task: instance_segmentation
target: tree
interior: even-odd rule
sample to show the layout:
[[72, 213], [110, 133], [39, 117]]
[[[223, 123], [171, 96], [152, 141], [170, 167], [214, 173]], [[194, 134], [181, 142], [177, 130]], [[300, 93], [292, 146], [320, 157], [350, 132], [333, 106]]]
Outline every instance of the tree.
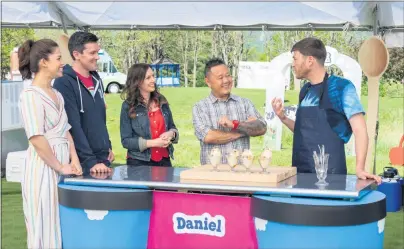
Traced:
[[404, 48], [393, 48], [389, 49], [389, 55], [390, 59], [388, 67], [384, 75], [383, 74], [383, 78], [389, 79], [393, 79], [397, 81], [400, 81], [404, 80]]
[[197, 31], [193, 32], [194, 36], [191, 42], [193, 46], [193, 58], [194, 56], [193, 63], [193, 85], [194, 89], [196, 87], [197, 73], [197, 69], [198, 53], [200, 49], [200, 31]]
[[12, 50], [16, 47], [21, 46], [26, 40], [31, 39], [35, 39], [35, 34], [33, 29], [18, 29], [2, 28], [1, 33], [2, 33], [1, 58], [1, 79], [4, 80], [6, 76], [10, 69], [10, 54]]
[[188, 61], [189, 45], [188, 32], [186, 31], [181, 31], [179, 37], [180, 37], [179, 42], [180, 40], [179, 44], [181, 49], [182, 57], [182, 63], [184, 74], [183, 72], [184, 78], [184, 83], [185, 87], [188, 87]]
[[242, 32], [234, 32], [232, 36], [233, 40], [232, 52], [232, 56], [230, 62], [230, 63], [232, 70], [232, 77], [236, 84], [234, 85], [236, 86], [238, 82], [237, 81], [236, 76], [237, 78], [237, 72], [239, 64], [239, 62], [242, 58], [244, 43], [244, 37]]

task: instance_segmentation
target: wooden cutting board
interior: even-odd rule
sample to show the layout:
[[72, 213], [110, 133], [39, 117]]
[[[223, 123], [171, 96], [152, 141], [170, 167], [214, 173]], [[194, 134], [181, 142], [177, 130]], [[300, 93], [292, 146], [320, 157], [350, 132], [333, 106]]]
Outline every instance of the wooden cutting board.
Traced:
[[218, 182], [242, 182], [265, 183], [277, 183], [297, 174], [297, 170], [296, 167], [278, 166], [271, 166], [267, 168], [267, 173], [262, 174], [262, 169], [257, 165], [253, 165], [250, 169], [251, 172], [247, 172], [244, 166], [235, 166], [235, 172], [230, 171], [230, 166], [224, 164], [218, 166], [219, 171], [213, 171], [213, 167], [210, 165], [206, 165], [197, 167], [187, 170], [182, 171], [180, 174], [180, 180], [198, 180], [198, 182], [205, 180], [211, 182], [213, 181]]

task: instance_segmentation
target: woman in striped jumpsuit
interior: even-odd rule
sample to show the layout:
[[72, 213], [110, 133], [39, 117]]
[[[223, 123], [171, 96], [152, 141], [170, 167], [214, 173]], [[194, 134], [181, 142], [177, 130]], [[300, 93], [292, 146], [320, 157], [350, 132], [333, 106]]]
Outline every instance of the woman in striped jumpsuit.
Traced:
[[62, 248], [58, 203], [58, 196], [57, 187], [59, 176], [73, 174], [80, 175], [82, 171], [69, 130], [70, 126], [64, 108], [64, 100], [60, 93], [53, 89], [50, 83], [53, 79], [62, 75], [61, 51], [53, 40], [46, 39], [35, 41], [27, 40], [20, 48], [18, 52], [19, 60], [19, 68], [23, 79], [31, 79], [33, 72], [35, 76], [32, 85], [23, 90], [20, 96], [20, 108], [29, 145], [27, 152], [25, 167], [22, 171], [22, 182], [21, 180], [24, 213], [27, 232], [27, 240], [28, 248]]

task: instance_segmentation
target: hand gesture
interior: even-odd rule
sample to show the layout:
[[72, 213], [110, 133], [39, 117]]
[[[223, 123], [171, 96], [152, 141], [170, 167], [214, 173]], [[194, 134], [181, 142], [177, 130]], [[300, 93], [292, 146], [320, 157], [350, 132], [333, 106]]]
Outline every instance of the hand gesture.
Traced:
[[223, 127], [232, 129], [234, 126], [233, 122], [226, 117], [228, 116], [222, 116], [219, 121], [218, 124]]
[[160, 139], [161, 137], [162, 139], [167, 141], [171, 141], [174, 136], [174, 132], [172, 131], [167, 131], [163, 133], [160, 135]]
[[62, 166], [60, 170], [59, 168], [59, 174], [64, 175], [71, 175], [76, 174], [77, 176], [77, 171], [74, 166], [73, 166], [70, 164], [65, 164], [63, 165]]
[[356, 173], [356, 174], [358, 178], [364, 180], [369, 179], [373, 179], [378, 183], [376, 184], [381, 184], [381, 177], [376, 175], [371, 174], [363, 170], [358, 170]]
[[272, 105], [272, 107], [276, 115], [282, 120], [284, 120], [286, 117], [284, 113], [284, 110], [283, 103], [282, 99], [278, 98], [274, 98], [271, 103]]
[[152, 147], [164, 148], [168, 147], [171, 143], [171, 141], [169, 140], [163, 139], [162, 137], [158, 137], [160, 138], [157, 138], [153, 140], [154, 144], [154, 146]]
[[104, 164], [103, 163], [99, 163], [95, 165], [90, 169], [91, 174], [92, 173], [104, 173], [111, 172], [112, 170], [112, 169], [108, 167]]
[[76, 173], [74, 174], [78, 175], [82, 175], [83, 171], [82, 173], [82, 168], [78, 158], [75, 158], [71, 160], [71, 164], [74, 169]]

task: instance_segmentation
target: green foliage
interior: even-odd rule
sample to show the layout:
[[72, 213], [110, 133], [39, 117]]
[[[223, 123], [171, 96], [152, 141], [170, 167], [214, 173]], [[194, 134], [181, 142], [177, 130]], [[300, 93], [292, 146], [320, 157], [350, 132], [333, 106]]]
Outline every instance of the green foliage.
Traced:
[[387, 93], [389, 87], [388, 84], [380, 84], [379, 91], [379, 95], [380, 97], [384, 97], [388, 94]]
[[16, 29], [2, 28], [1, 31], [1, 36], [2, 34], [1, 41], [1, 79], [3, 80], [10, 69], [10, 54], [14, 47], [17, 47], [22, 45], [24, 41], [35, 38], [34, 29]]
[[388, 67], [386, 71], [383, 76], [383, 78], [389, 79], [393, 79], [397, 81], [401, 81], [404, 80], [404, 48], [393, 48], [389, 49], [389, 55], [390, 59]]
[[[205, 86], [204, 79], [204, 65], [207, 60], [213, 57], [219, 57], [225, 60], [231, 68], [236, 71], [231, 73], [237, 81], [237, 71], [238, 61], [269, 61], [285, 51], [289, 51], [294, 43], [306, 37], [314, 36], [320, 38], [326, 45], [336, 48], [339, 52], [356, 59], [359, 48], [363, 40], [370, 36], [370, 32], [340, 31], [331, 32], [319, 31], [264, 31], [187, 31], [178, 30], [162, 31], [148, 31], [130, 30], [118, 31], [98, 30], [93, 32], [100, 38], [101, 47], [107, 50], [113, 59], [115, 65], [118, 70], [125, 73], [132, 64], [141, 62], [150, 63], [162, 56], [168, 57], [173, 61], [180, 64], [180, 83], [183, 87], [187, 81], [188, 86], [193, 86], [194, 74], [194, 57], [196, 66], [195, 79], [196, 87]], [[34, 37], [32, 29], [2, 29], [2, 78], [7, 73], [9, 66], [9, 54], [12, 48], [22, 43], [25, 39]], [[398, 82], [404, 79], [404, 48], [389, 49], [390, 57], [390, 63], [383, 77], [384, 81], [388, 79], [393, 79]], [[63, 30], [34, 30], [37, 38], [48, 38], [57, 40]], [[382, 96], [402, 96], [401, 87], [393, 84], [394, 86], [384, 86], [381, 90]], [[338, 75], [343, 75], [339, 68], [333, 66], [328, 69]], [[75, 30], [67, 30], [70, 36]], [[363, 81], [368, 80], [363, 75]], [[363, 92], [367, 92], [365, 86]]]
[[363, 37], [357, 35], [357, 32], [348, 32], [336, 31], [332, 32], [326, 31], [313, 31], [315, 32], [307, 31], [277, 31], [275, 32], [271, 32], [270, 38], [268, 39], [265, 51], [267, 55], [267, 60], [269, 61], [280, 54], [289, 51], [295, 43], [307, 37], [316, 37], [322, 40], [325, 45], [333, 47], [339, 51], [337, 52], [343, 53], [355, 59], [357, 58], [357, 52], [363, 38]]
[[[404, 87], [403, 83], [400, 82], [393, 79], [383, 79], [380, 81], [379, 90], [379, 96], [382, 97], [399, 98], [403, 98], [404, 96]], [[362, 96], [368, 96], [368, 88], [367, 81], [363, 81], [362, 84], [361, 93], [362, 91]]]
[[342, 73], [341, 69], [334, 65], [330, 65], [332, 66], [327, 67], [327, 71], [329, 75], [336, 75], [342, 77], [343, 77], [343, 71]]
[[381, 82], [380, 87], [380, 96], [383, 97], [404, 97], [403, 86], [404, 85], [400, 82], [396, 81], [393, 79], [389, 79]]
[[361, 84], [361, 95], [364, 96], [368, 96], [368, 86], [367, 81], [365, 81], [363, 80]]

